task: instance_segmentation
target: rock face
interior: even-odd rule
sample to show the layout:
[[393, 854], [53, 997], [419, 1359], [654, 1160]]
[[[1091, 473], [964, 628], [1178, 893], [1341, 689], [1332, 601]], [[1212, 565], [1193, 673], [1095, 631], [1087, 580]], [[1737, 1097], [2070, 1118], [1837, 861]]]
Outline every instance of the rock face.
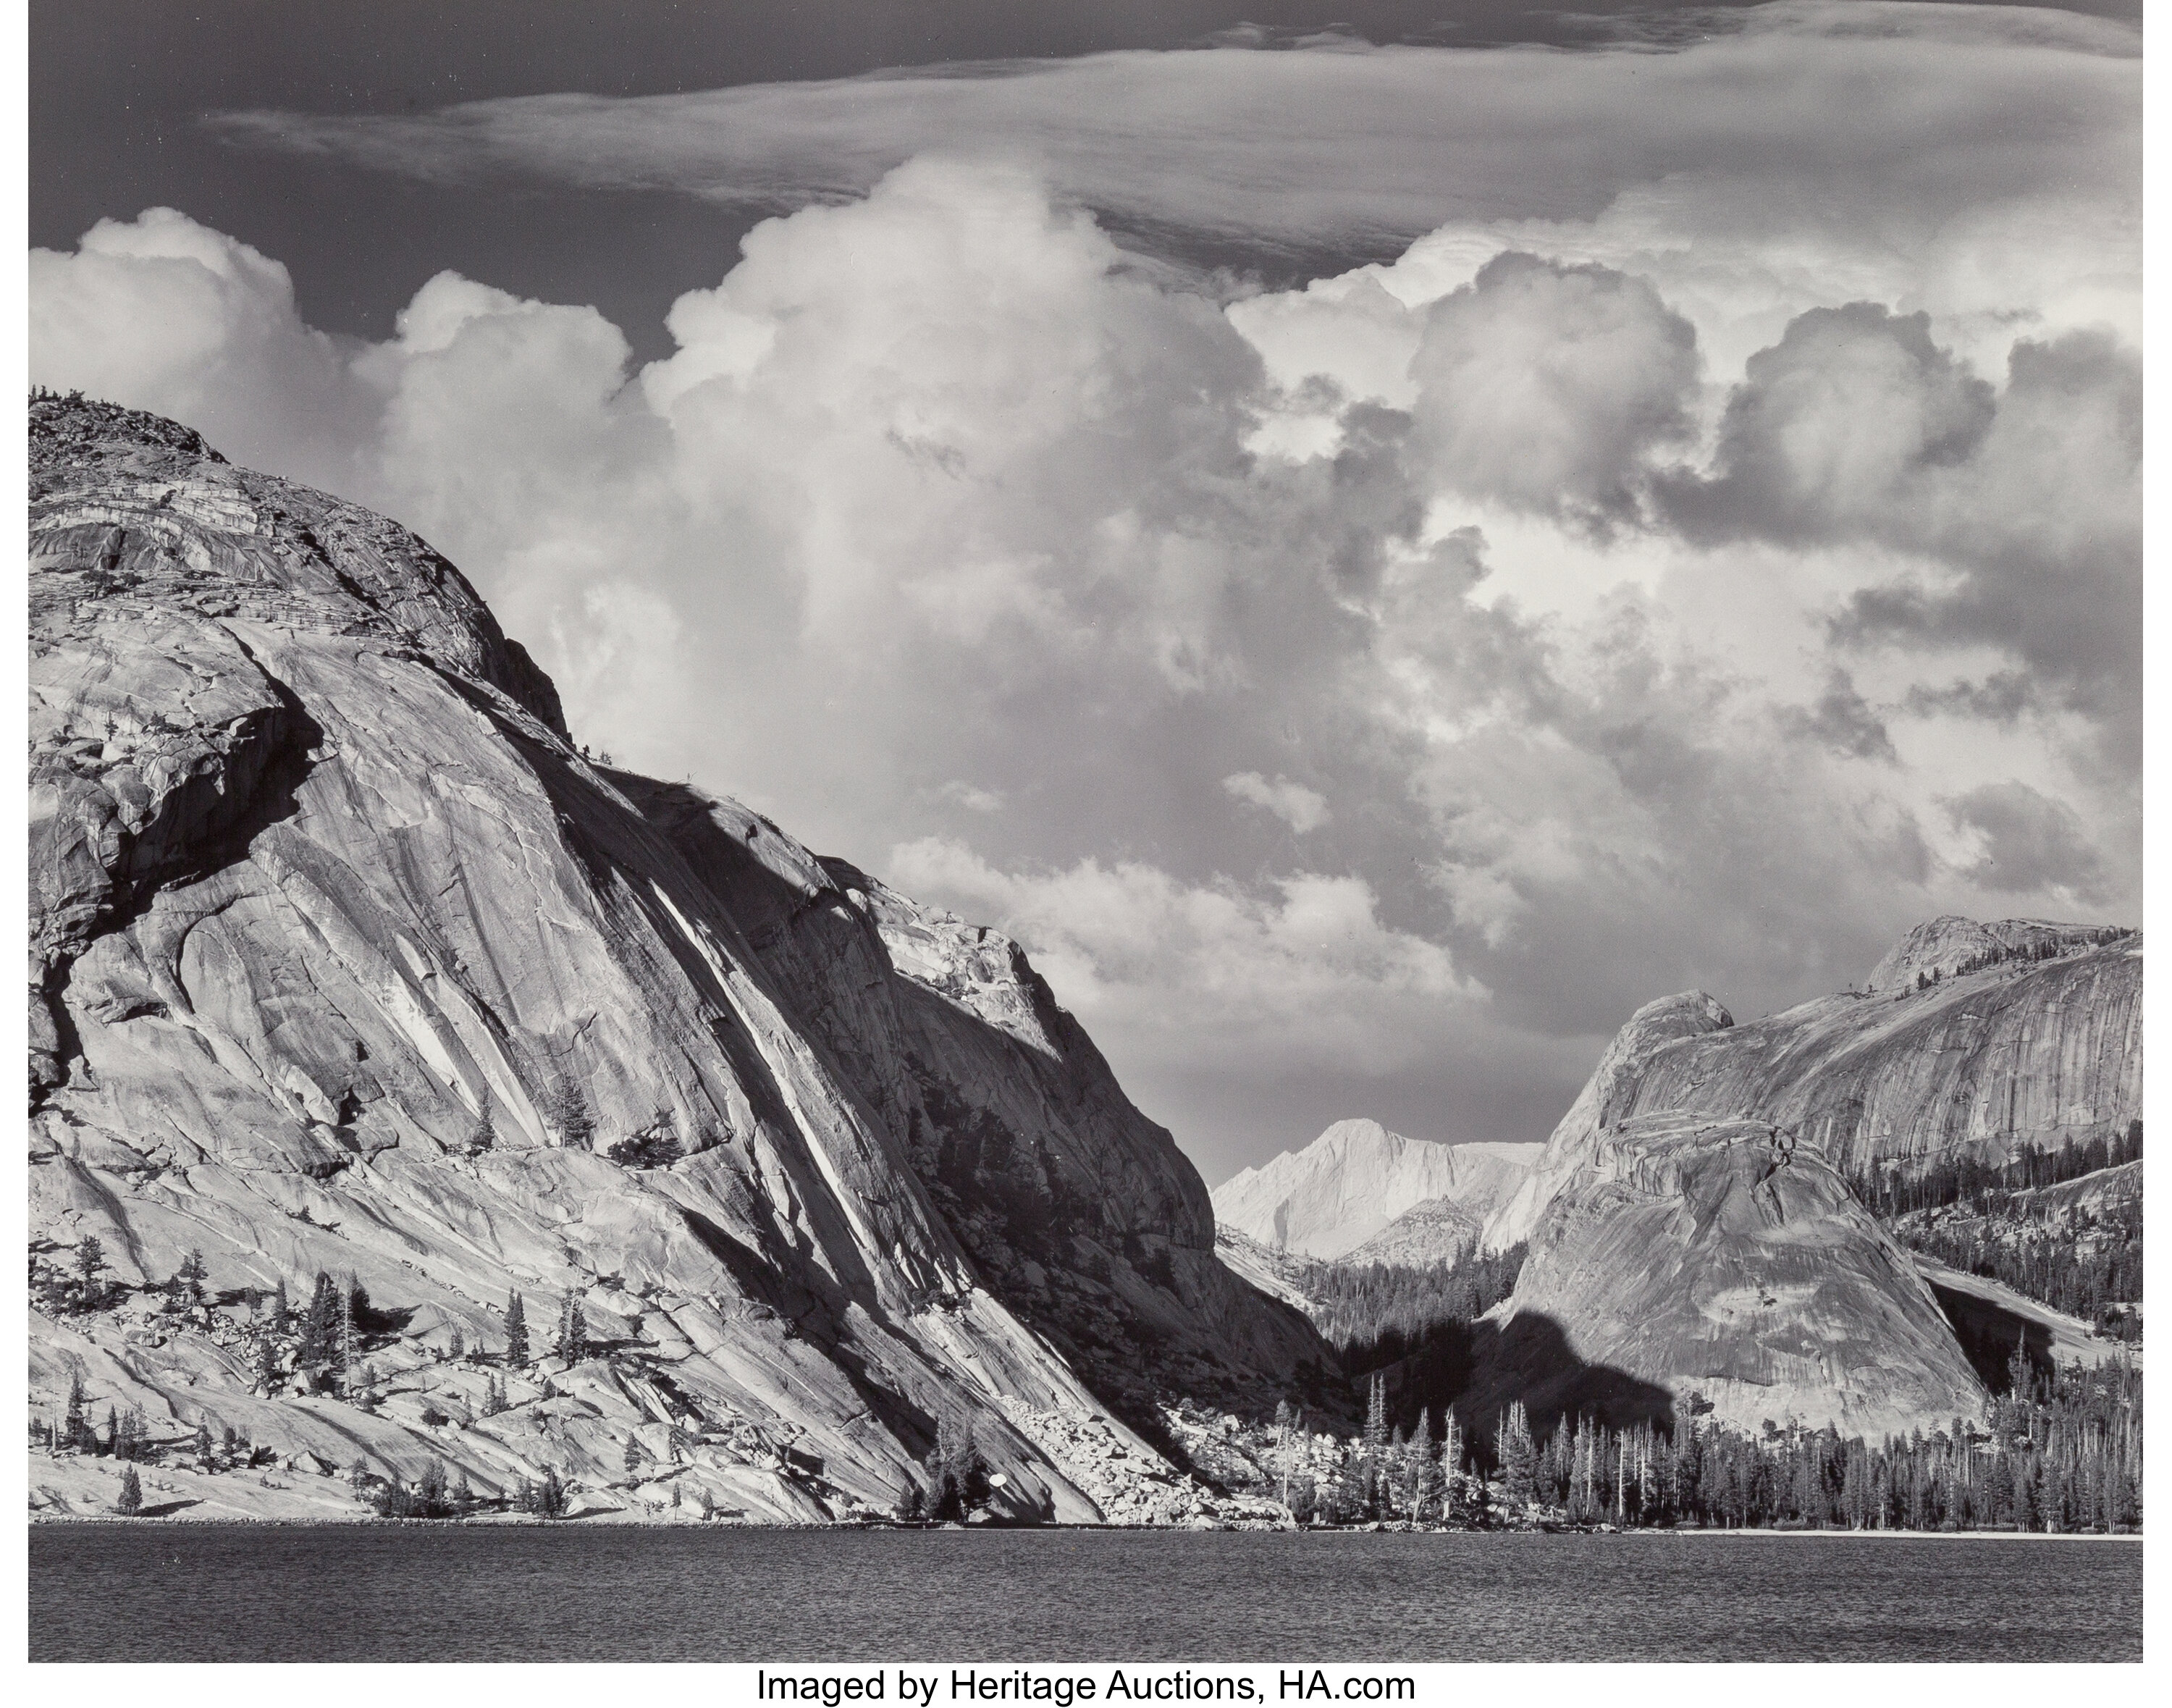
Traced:
[[[1849, 1176], [1961, 1155], [2001, 1164], [2024, 1152], [2118, 1138], [2142, 1112], [2142, 938], [2138, 932], [2012, 921], [1988, 927], [1949, 918], [1919, 927], [1881, 963], [1871, 983], [1894, 987], [1820, 998], [1740, 1026], [1702, 992], [1647, 1007], [1615, 1041], [1523, 1189], [1488, 1222], [1487, 1244], [1497, 1249], [1529, 1234], [1545, 1204], [1595, 1141], [1594, 1134], [1639, 1114], [1677, 1112], [1766, 1121], [1782, 1128]], [[1965, 973], [1951, 970], [2003, 951], [2010, 957]], [[1938, 980], [1917, 989], [1916, 975], [1936, 973]]]
[[1766, 1421], [1793, 1421], [1873, 1438], [1980, 1412], [1985, 1394], [1939, 1306], [1911, 1259], [1879, 1226], [1822, 1158], [1755, 1122], [1662, 1114], [1635, 1116], [1609, 1134], [1599, 1157], [1552, 1198], [1541, 1217], [1513, 1297], [1492, 1315], [1495, 1337], [1465, 1402], [1473, 1418], [1487, 1421], [1508, 1399], [1522, 1399], [1537, 1416], [1594, 1408], [1621, 1421], [1643, 1415], [1704, 1413], [1754, 1433]]
[[[1218, 1223], [1266, 1246], [1324, 1261], [1348, 1258], [1385, 1235], [1385, 1242], [1358, 1260], [1423, 1264], [1450, 1256], [1519, 1185], [1541, 1146], [1479, 1143], [1453, 1146], [1404, 1137], [1367, 1119], [1335, 1122], [1301, 1152], [1284, 1152], [1261, 1168], [1245, 1169], [1214, 1190], [1212, 1208]], [[1387, 1231], [1406, 1216], [1411, 1218], [1391, 1235]]]
[[1531, 1245], [1513, 1296], [1500, 1308], [1470, 1399], [1475, 1417], [1513, 1397], [1544, 1410], [1593, 1404], [1629, 1413], [1702, 1403], [1746, 1429], [1786, 1418], [1873, 1435], [1976, 1411], [1983, 1394], [1938, 1302], [1909, 1259], [1854, 1199], [1845, 1176], [1963, 1153], [1987, 1162], [2121, 1134], [2140, 1111], [2140, 937], [2110, 928], [1944, 920], [1919, 927], [1873, 974], [1870, 991], [1818, 1000], [1741, 1027], [1712, 997], [1696, 991], [1648, 1004], [1616, 1037], [1523, 1184], [1487, 1222], [1487, 1246]]
[[[94, 1235], [123, 1289], [164, 1283], [200, 1247], [210, 1298], [180, 1317], [125, 1293], [120, 1308], [33, 1317], [33, 1415], [52, 1416], [72, 1375], [168, 1431], [233, 1425], [293, 1465], [414, 1474], [436, 1456], [492, 1493], [548, 1464], [635, 1511], [691, 1496], [757, 1519], [832, 1516], [896, 1499], [944, 1417], [974, 1424], [1013, 1515], [1092, 1519], [1100, 1508], [1011, 1415], [1091, 1418], [1151, 1459], [1120, 1419], [1165, 1385], [1258, 1400], [1331, 1360], [1300, 1315], [1239, 1284], [1215, 1260], [1207, 1195], [1166, 1133], [1142, 1117], [1012, 943], [911, 904], [728, 802], [593, 765], [568, 739], [553, 690], [450, 565], [395, 524], [323, 495], [234, 468], [169, 422], [54, 398], [31, 406], [31, 1241], [61, 1266]], [[308, 1286], [319, 1271], [359, 1279], [374, 1306], [375, 1411], [294, 1390], [254, 1367], [244, 1290]], [[487, 1409], [490, 1370], [447, 1355], [454, 1339], [502, 1351], [508, 1294], [525, 1293], [541, 1344], [562, 1296], [582, 1302], [592, 1355], [511, 1376], [506, 1411]]]

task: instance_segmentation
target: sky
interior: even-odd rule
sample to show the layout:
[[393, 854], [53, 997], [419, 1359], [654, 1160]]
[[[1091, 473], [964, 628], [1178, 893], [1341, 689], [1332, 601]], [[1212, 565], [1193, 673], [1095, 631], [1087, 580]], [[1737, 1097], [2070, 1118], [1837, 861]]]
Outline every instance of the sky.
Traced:
[[1543, 1139], [1616, 1029], [1645, 1000], [1702, 987], [1747, 1018], [1858, 982], [1894, 938], [1938, 913], [2138, 922], [2140, 901], [2140, 33], [2133, 13], [1838, 0], [1709, 8], [943, 3], [702, 6], [71, 4], [31, 8], [30, 377], [185, 420], [236, 461], [322, 486], [413, 525], [461, 566], [559, 683], [577, 738], [631, 765], [734, 795], [910, 894], [1009, 931], [1211, 1183], [1356, 1114], [1443, 1141]]

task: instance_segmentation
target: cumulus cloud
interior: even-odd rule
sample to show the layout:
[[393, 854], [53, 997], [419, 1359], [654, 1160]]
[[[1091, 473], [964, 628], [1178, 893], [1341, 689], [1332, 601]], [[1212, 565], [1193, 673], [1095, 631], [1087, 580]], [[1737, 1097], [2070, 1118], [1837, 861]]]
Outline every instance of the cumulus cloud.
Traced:
[[1716, 478], [1677, 487], [1676, 516], [1695, 533], [1807, 539], [1873, 532], [1920, 503], [1922, 483], [1936, 471], [1964, 464], [1977, 451], [1997, 412], [1992, 389], [1932, 341], [1927, 312], [1897, 317], [1882, 305], [1866, 302], [1809, 311], [1789, 324], [1779, 343], [1750, 357], [1743, 381], [1732, 389], [1720, 426]]
[[1318, 792], [1278, 775], [1271, 782], [1257, 771], [1233, 774], [1223, 779], [1223, 787], [1233, 797], [1257, 806], [1288, 824], [1292, 830], [1302, 835], [1327, 824], [1332, 816], [1325, 798]]
[[346, 384], [349, 351], [301, 322], [285, 266], [168, 207], [153, 207], [132, 221], [103, 219], [83, 235], [73, 255], [33, 249], [29, 262], [31, 382], [78, 388], [106, 397], [150, 397], [218, 442], [279, 448], [282, 463], [327, 485], [352, 484], [352, 450], [372, 433], [372, 398]]
[[[815, 844], [1021, 937], [1148, 1107], [1224, 1170], [1309, 1136], [1290, 1125], [1363, 1112], [1443, 1137], [1540, 1137], [1625, 1014], [1656, 992], [1703, 985], [1745, 1013], [1851, 983], [1917, 918], [1948, 911], [2131, 912], [2138, 888], [2139, 383], [2125, 205], [2132, 32], [2051, 14], [1790, 8], [1706, 51], [1463, 56], [1199, 54], [1200, 75], [1125, 62], [755, 93], [788, 189], [850, 121], [883, 146], [834, 155], [831, 196], [756, 228], [732, 269], [673, 309], [674, 355], [637, 370], [605, 317], [440, 273], [376, 344], [328, 339], [306, 324], [278, 262], [166, 209], [97, 226], [75, 250], [31, 257], [32, 378], [185, 418], [237, 460], [325, 484], [414, 524], [465, 568], [562, 683], [576, 732], [633, 766], [734, 792]], [[1229, 303], [1127, 251], [1082, 201], [1080, 159], [1173, 218], [1223, 196], [1237, 139], [1293, 233], [1313, 229], [1384, 159], [1390, 196], [1487, 196], [1385, 265]], [[309, 148], [502, 148], [526, 170], [583, 159], [684, 177], [690, 113], [578, 100], [396, 128], [297, 132]], [[1381, 90], [1422, 86], [1445, 135], [1465, 122], [1439, 95], [1449, 59], [1497, 135], [1529, 144], [1530, 199], [1487, 153], [1431, 179], [1374, 137], [1362, 161], [1282, 139], [1348, 132], [1289, 95], [1324, 86], [1422, 128]], [[1131, 102], [1068, 121], [1104, 141], [1022, 159], [931, 153], [880, 174], [916, 100], [1043, 104], [1075, 77]], [[1832, 191], [1830, 203], [1787, 189], [1798, 167]], [[1843, 122], [1814, 104], [1868, 88]]]
[[1696, 333], [1687, 320], [1669, 310], [1648, 284], [1596, 264], [1567, 266], [1510, 251], [1489, 260], [1472, 282], [1431, 304], [1411, 365], [1419, 449], [1438, 485], [1519, 510], [1600, 527], [1637, 514], [1639, 480], [1654, 448], [1688, 438], [1691, 424], [1688, 406], [1696, 375]]

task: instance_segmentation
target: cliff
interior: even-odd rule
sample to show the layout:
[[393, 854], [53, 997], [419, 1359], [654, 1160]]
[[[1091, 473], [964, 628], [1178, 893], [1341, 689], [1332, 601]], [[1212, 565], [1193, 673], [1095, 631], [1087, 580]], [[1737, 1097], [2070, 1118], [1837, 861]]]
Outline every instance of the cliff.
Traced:
[[1212, 1205], [1219, 1224], [1271, 1249], [1325, 1261], [1354, 1256], [1372, 1240], [1385, 1242], [1357, 1260], [1423, 1264], [1451, 1256], [1520, 1184], [1540, 1146], [1478, 1143], [1453, 1146], [1405, 1137], [1365, 1119], [1335, 1122], [1301, 1152], [1282, 1153], [1261, 1168], [1244, 1169], [1214, 1190]]
[[[106, 1260], [103, 1307], [33, 1312], [31, 1408], [50, 1420], [78, 1374], [99, 1406], [142, 1407], [157, 1435], [234, 1427], [293, 1469], [416, 1475], [436, 1457], [492, 1494], [549, 1464], [625, 1510], [663, 1512], [671, 1494], [761, 1519], [832, 1517], [898, 1499], [945, 1418], [976, 1429], [1011, 1517], [1092, 1519], [1103, 1510], [1052, 1443], [1078, 1437], [1159, 1463], [1116, 1413], [1144, 1421], [1164, 1388], [1260, 1403], [1329, 1361], [1300, 1315], [1241, 1285], [1215, 1261], [1207, 1195], [1166, 1133], [1142, 1118], [1013, 943], [915, 905], [728, 802], [591, 765], [568, 738], [553, 690], [453, 567], [404, 529], [326, 496], [234, 468], [174, 423], [75, 400], [31, 406], [31, 1232], [34, 1254], [66, 1270], [95, 1237]], [[255, 1298], [282, 1281], [305, 1297], [318, 1272], [358, 1280], [371, 1302], [364, 1350], [382, 1404], [352, 1405], [285, 1355], [267, 1369]], [[585, 1310], [588, 1352], [508, 1373], [472, 1351], [502, 1352], [510, 1292], [525, 1294], [542, 1345], [562, 1298]], [[204, 1299], [177, 1308], [157, 1295], [194, 1249], [207, 1260]]]

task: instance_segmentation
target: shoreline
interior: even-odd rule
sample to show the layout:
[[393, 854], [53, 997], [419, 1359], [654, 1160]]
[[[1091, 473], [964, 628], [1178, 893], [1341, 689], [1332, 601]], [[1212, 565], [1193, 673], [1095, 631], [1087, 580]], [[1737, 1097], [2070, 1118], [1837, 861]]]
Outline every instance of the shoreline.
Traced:
[[1364, 1527], [1233, 1526], [1226, 1529], [1157, 1525], [1040, 1524], [906, 1525], [873, 1523], [754, 1524], [739, 1523], [659, 1522], [599, 1513], [583, 1517], [551, 1519], [508, 1515], [483, 1520], [313, 1517], [132, 1517], [115, 1514], [30, 1514], [29, 1526], [153, 1526], [164, 1528], [281, 1528], [351, 1529], [450, 1528], [475, 1530], [627, 1528], [709, 1533], [910, 1532], [1205, 1535], [1248, 1533], [1300, 1534], [1326, 1537], [1365, 1535], [1509, 1537], [1571, 1537], [1610, 1536], [1675, 1539], [1753, 1539], [1849, 1541], [1900, 1540], [1948, 1542], [1991, 1541], [2142, 1544], [2146, 1533], [1886, 1529], [1640, 1528], [1613, 1529], [1390, 1530]]

